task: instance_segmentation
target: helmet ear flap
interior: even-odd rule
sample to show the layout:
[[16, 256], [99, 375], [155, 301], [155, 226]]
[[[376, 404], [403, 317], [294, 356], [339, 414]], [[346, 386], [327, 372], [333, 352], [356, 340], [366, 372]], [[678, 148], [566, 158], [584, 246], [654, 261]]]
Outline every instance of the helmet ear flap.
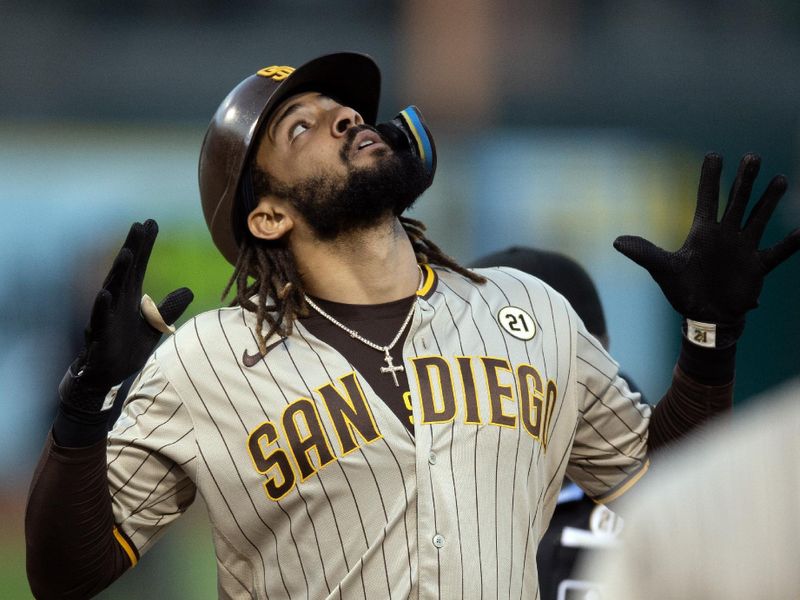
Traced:
[[390, 146], [397, 150], [409, 152], [420, 160], [423, 164], [427, 178], [426, 188], [432, 184], [435, 173], [437, 161], [435, 146], [432, 135], [425, 122], [417, 106], [412, 105], [404, 109], [388, 122], [378, 124], [376, 128], [385, 138]]

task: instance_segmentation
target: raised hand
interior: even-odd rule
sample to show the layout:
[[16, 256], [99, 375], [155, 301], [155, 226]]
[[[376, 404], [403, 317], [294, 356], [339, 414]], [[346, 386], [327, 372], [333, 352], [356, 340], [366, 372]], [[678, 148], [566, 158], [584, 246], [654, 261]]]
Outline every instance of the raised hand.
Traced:
[[[800, 229], [795, 230], [772, 247], [760, 250], [759, 245], [769, 219], [787, 187], [786, 177], [779, 175], [772, 178], [742, 227], [742, 222], [760, 166], [760, 157], [751, 153], [742, 158], [722, 218], [717, 220], [722, 157], [711, 152], [705, 158], [702, 168], [694, 218], [687, 238], [677, 251], [669, 252], [638, 236], [620, 236], [613, 242], [616, 249], [648, 271], [659, 286], [674, 309], [689, 321], [690, 339], [703, 346], [722, 347], [734, 344], [743, 329], [745, 312], [758, 306], [758, 299], [766, 274], [800, 248]], [[710, 340], [703, 331], [712, 333]]]
[[[163, 334], [141, 314], [142, 285], [147, 265], [159, 229], [155, 221], [148, 220], [143, 223], [134, 223], [107, 276], [95, 299], [89, 323], [85, 331], [85, 344], [78, 357], [71, 367], [60, 389], [63, 403], [77, 402], [84, 411], [99, 410], [105, 392], [141, 369]], [[181, 288], [169, 293], [158, 306], [163, 321], [169, 325], [179, 318], [194, 297], [189, 288]]]

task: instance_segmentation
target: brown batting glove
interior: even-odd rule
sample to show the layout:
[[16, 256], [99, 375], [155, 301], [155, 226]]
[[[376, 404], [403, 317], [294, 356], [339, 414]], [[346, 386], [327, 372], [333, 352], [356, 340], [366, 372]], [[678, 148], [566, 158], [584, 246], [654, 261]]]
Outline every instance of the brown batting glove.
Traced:
[[143, 223], [134, 223], [107, 276], [95, 299], [89, 323], [85, 331], [85, 345], [68, 370], [59, 386], [60, 404], [53, 432], [58, 443], [69, 446], [89, 445], [105, 435], [108, 411], [112, 407], [103, 403], [111, 390], [141, 369], [161, 338], [162, 330], [176, 321], [193, 299], [193, 294], [187, 287], [170, 292], [158, 306], [158, 313], [151, 311], [149, 320], [141, 313], [142, 285], [147, 265], [159, 229], [155, 221], [148, 220]]
[[695, 215], [688, 235], [682, 246], [675, 252], [668, 252], [638, 236], [621, 236], [614, 241], [614, 248], [650, 272], [675, 310], [684, 317], [684, 332], [688, 340], [700, 346], [712, 348], [724, 348], [734, 345], [744, 329], [745, 312], [756, 307], [765, 275], [800, 248], [800, 229], [795, 230], [772, 247], [759, 251], [759, 244], [772, 213], [787, 188], [786, 178], [782, 175], [774, 176], [742, 226], [742, 221], [760, 165], [760, 158], [753, 153], [742, 157], [722, 218], [717, 220], [722, 157], [714, 153], [706, 154], [701, 173]]

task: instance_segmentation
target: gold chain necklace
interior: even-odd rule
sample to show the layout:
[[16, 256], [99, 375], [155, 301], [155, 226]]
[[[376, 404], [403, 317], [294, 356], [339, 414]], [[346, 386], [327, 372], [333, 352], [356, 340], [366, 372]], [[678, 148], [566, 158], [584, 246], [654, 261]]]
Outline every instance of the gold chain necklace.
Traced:
[[[321, 308], [306, 294], [304, 296], [307, 303], [324, 318], [347, 333], [353, 338], [374, 349], [385, 353], [384, 360], [388, 366], [380, 368], [381, 373], [389, 373], [393, 378], [395, 386], [399, 388], [399, 383], [396, 372], [404, 372], [405, 368], [401, 365], [394, 365], [393, 360], [390, 354], [390, 350], [395, 346], [411, 320], [415, 311], [417, 303], [415, 298], [407, 315], [397, 333], [389, 344], [381, 346], [365, 338], [355, 330], [347, 326], [340, 322]], [[420, 283], [417, 290], [421, 289], [424, 277], [420, 268]]]

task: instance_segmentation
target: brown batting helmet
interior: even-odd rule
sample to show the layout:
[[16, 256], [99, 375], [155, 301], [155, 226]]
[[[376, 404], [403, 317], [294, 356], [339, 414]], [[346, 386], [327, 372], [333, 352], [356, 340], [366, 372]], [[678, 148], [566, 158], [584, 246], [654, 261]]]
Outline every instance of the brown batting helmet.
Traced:
[[319, 57], [295, 69], [287, 66], [273, 66], [262, 69], [245, 79], [232, 90], [218, 108], [208, 127], [201, 149], [199, 163], [199, 184], [203, 213], [214, 243], [228, 262], [235, 265], [239, 251], [239, 244], [246, 231], [244, 218], [236, 219], [236, 208], [242, 174], [253, 151], [259, 129], [276, 107], [289, 96], [308, 91], [321, 92], [358, 111], [366, 123], [374, 125], [376, 120], [380, 89], [380, 71], [372, 59], [366, 55], [354, 53], [337, 53]]

